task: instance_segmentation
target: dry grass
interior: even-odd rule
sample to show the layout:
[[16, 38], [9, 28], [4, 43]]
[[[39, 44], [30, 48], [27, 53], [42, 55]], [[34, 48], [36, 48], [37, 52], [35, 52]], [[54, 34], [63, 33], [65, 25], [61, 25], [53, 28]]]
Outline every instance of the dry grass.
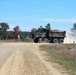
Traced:
[[[67, 70], [71, 70], [70, 75], [76, 75], [76, 71], [75, 73], [76, 69], [76, 44], [51, 44], [47, 45], [41, 46], [42, 49], [48, 52], [49, 57], [49, 61], [51, 61], [61, 64], [59, 65], [64, 65], [65, 66]], [[51, 59], [51, 57], [52, 57], [52, 58]]]

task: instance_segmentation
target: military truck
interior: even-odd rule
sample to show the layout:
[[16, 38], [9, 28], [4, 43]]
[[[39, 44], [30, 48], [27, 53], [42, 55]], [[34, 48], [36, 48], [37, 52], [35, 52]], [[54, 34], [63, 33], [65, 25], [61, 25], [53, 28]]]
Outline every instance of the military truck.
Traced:
[[49, 42], [50, 43], [63, 43], [64, 41], [65, 36], [66, 38], [66, 31], [60, 31], [56, 29], [54, 30], [50, 30], [46, 28], [43, 28], [40, 30], [35, 31], [32, 35], [33, 38], [35, 43], [42, 43], [40, 42], [45, 41], [46, 38]]

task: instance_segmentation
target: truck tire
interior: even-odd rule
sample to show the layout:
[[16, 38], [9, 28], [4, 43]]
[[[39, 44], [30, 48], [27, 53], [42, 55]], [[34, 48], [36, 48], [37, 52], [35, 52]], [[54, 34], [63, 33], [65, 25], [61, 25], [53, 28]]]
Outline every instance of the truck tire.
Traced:
[[39, 38], [38, 42], [41, 43], [42, 42], [42, 38]]
[[36, 43], [38, 43], [38, 38], [35, 38], [34, 41]]
[[59, 43], [63, 43], [64, 41], [64, 39], [60, 39], [59, 42]]
[[54, 38], [53, 41], [53, 43], [58, 43], [58, 39], [56, 38]]

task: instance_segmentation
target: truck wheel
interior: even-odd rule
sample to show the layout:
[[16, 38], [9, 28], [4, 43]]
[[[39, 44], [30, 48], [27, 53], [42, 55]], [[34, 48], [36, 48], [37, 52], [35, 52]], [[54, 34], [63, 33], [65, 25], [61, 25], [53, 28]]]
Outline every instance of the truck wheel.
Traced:
[[38, 38], [35, 38], [34, 41], [36, 43], [38, 43]]
[[58, 39], [54, 38], [56, 39], [53, 39], [53, 43], [58, 43]]
[[61, 39], [60, 38], [59, 43], [63, 43], [64, 41], [65, 40]]
[[41, 39], [40, 37], [38, 42], [41, 43], [42, 41], [42, 37]]

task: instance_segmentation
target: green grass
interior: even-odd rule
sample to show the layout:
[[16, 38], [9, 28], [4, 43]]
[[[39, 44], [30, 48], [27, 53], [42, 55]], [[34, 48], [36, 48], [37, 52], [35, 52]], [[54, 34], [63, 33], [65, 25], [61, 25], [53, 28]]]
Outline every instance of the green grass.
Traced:
[[30, 42], [28, 43], [33, 42], [33, 39], [29, 38], [28, 38], [24, 38], [23, 41], [26, 42]]
[[[51, 46], [51, 44], [50, 45], [43, 45], [39, 47], [41, 48], [41, 50], [43, 50], [46, 51], [48, 53], [48, 61], [51, 61], [60, 64], [60, 65], [64, 65], [67, 70], [71, 70], [70, 75], [76, 75], [76, 59], [73, 59], [73, 57], [69, 55], [71, 55], [66, 52], [66, 54], [60, 52], [65, 49], [74, 48], [75, 47], [76, 48], [76, 44], [71, 44], [71, 45], [69, 44], [64, 45], [62, 44], [62, 45], [58, 44], [58, 45], [53, 45]], [[51, 47], [50, 46], [51, 46]], [[68, 51], [69, 51], [69, 50]]]

